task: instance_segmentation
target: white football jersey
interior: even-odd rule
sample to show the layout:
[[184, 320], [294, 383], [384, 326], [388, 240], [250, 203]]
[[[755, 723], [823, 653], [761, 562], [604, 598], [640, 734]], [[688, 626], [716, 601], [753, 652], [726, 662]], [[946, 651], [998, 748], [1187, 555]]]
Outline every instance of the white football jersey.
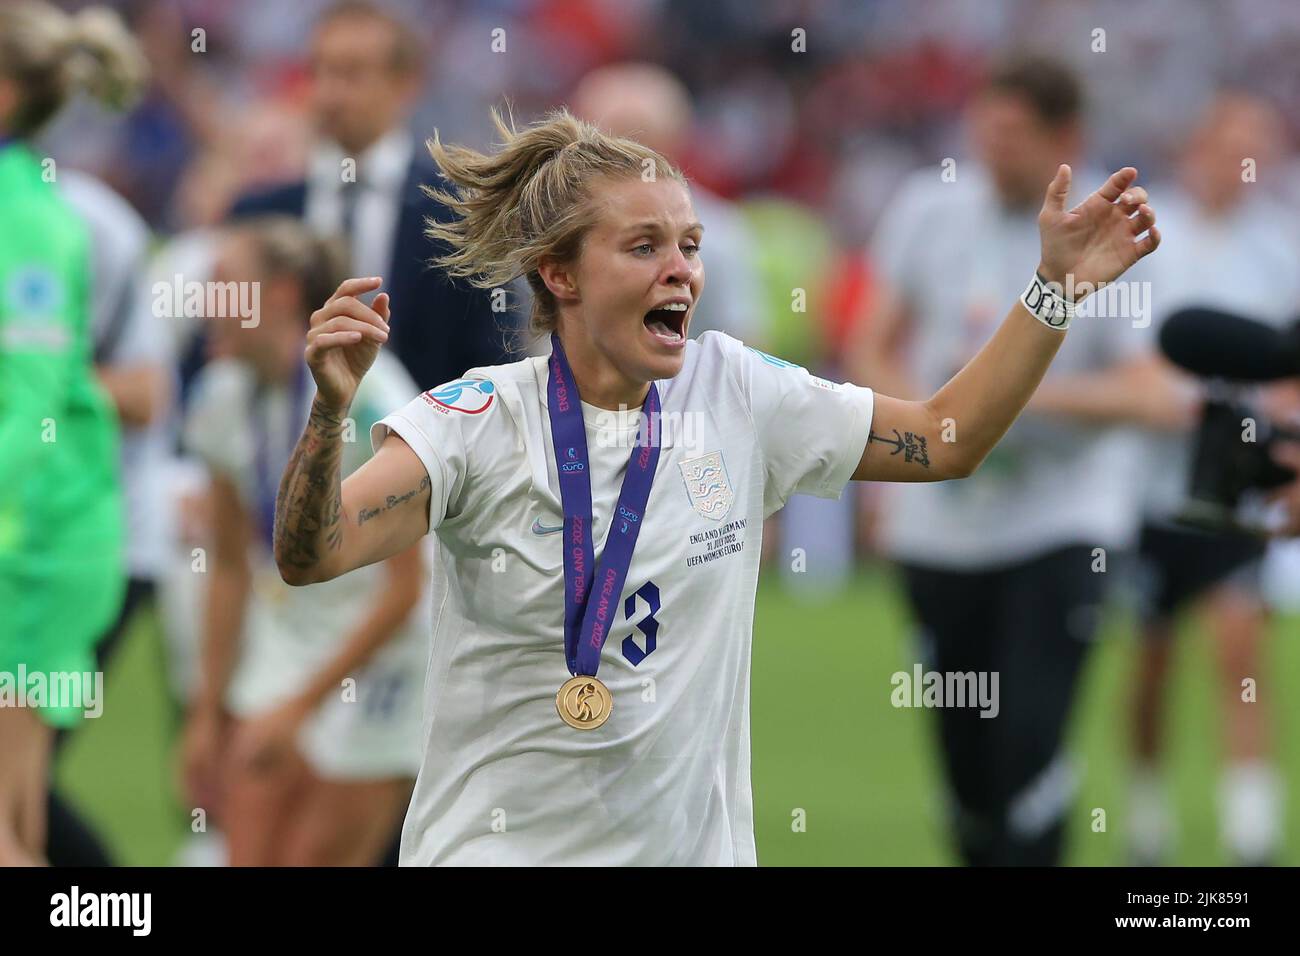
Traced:
[[[464, 378], [422, 394], [371, 429], [376, 449], [391, 428], [417, 452], [431, 479], [430, 526], [436, 533], [432, 648], [425, 689], [424, 756], [403, 831], [400, 861], [405, 865], [455, 864], [612, 865], [755, 865], [750, 775], [749, 688], [752, 625], [763, 521], [797, 491], [838, 498], [863, 453], [873, 415], [871, 390], [830, 383], [714, 331], [687, 343], [683, 371], [660, 383], [662, 448], [642, 528], [597, 675], [614, 697], [612, 714], [599, 729], [578, 731], [560, 721], [554, 695], [565, 680], [562, 512], [547, 409], [547, 358], [470, 371]], [[640, 411], [607, 412], [584, 403], [592, 487], [595, 556], [598, 562], [636, 434]]]

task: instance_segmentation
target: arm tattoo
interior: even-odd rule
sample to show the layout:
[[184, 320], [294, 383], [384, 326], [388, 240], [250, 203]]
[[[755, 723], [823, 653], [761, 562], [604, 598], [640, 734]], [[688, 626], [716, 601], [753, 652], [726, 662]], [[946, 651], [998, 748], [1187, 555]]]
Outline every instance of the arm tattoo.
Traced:
[[357, 523], [359, 527], [367, 521], [401, 505], [415, 497], [431, 486], [429, 478], [426, 474], [421, 480], [418, 486], [401, 495], [392, 495], [386, 496], [385, 503], [377, 508], [362, 508], [358, 516]]
[[318, 565], [325, 549], [336, 551], [342, 546], [341, 499], [342, 418], [340, 414], [324, 406], [316, 399], [313, 403], [307, 426], [292, 455], [279, 488], [274, 527], [274, 545], [277, 561], [295, 568], [306, 570]]
[[870, 432], [868, 442], [875, 441], [891, 446], [894, 450], [890, 453], [891, 457], [903, 452], [905, 463], [916, 462], [926, 468], [930, 467], [927, 448], [927, 440], [925, 436], [908, 431], [901, 434], [895, 429], [891, 429], [895, 436], [893, 440], [877, 435], [874, 431]]

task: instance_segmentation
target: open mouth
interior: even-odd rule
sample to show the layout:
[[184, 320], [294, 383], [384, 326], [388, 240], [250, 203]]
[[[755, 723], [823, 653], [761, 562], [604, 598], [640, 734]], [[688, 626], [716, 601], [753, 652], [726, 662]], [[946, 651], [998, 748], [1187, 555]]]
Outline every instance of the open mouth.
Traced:
[[666, 344], [676, 345], [684, 342], [684, 328], [689, 307], [683, 303], [674, 303], [663, 307], [650, 310], [644, 318], [644, 324], [651, 333]]

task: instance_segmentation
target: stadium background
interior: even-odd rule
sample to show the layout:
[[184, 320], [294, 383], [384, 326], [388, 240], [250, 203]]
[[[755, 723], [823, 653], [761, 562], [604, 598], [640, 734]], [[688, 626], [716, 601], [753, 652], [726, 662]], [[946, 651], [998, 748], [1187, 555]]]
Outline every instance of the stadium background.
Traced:
[[[1017, 50], [1057, 55], [1079, 71], [1088, 92], [1088, 156], [1100, 166], [1138, 165], [1155, 195], [1175, 160], [1178, 138], [1219, 82], [1266, 91], [1284, 112], [1293, 137], [1300, 127], [1300, 7], [1282, 0], [1223, 2], [836, 2], [698, 3], [685, 0], [396, 3], [431, 47], [427, 93], [413, 125], [419, 136], [438, 126], [446, 141], [487, 142], [487, 106], [508, 94], [520, 119], [556, 105], [587, 69], [628, 57], [664, 63], [685, 79], [696, 99], [697, 121], [685, 164], [691, 176], [748, 209], [763, 262], [784, 264], [766, 272], [765, 347], [814, 368], [832, 364], [870, 279], [857, 268], [878, 211], [907, 170], [963, 154], [960, 110], [992, 55]], [[753, 688], [754, 788], [759, 859], [766, 864], [929, 864], [952, 862], [942, 825], [942, 797], [927, 711], [891, 707], [889, 675], [912, 666], [908, 623], [889, 567], [866, 554], [847, 580], [793, 581], [769, 566], [757, 600]], [[305, 39], [322, 2], [158, 1], [117, 4], [144, 42], [155, 72], [149, 95], [127, 118], [112, 118], [83, 103], [66, 112], [43, 139], [51, 153], [98, 174], [129, 198], [163, 240], [170, 235], [218, 222], [234, 195], [300, 169], [309, 138], [303, 105]], [[138, 619], [108, 674], [106, 715], [86, 725], [60, 756], [56, 780], [103, 832], [123, 863], [170, 863], [190, 823], [173, 787], [173, 725], [157, 619]], [[1083, 771], [1068, 860], [1086, 865], [1122, 864], [1131, 614], [1117, 604], [1090, 665], [1071, 734]], [[1222, 863], [1216, 836], [1217, 721], [1211, 654], [1199, 620], [1185, 620], [1171, 701], [1169, 757], [1181, 835], [1174, 864]], [[1290, 794], [1300, 789], [1300, 756], [1294, 746], [1300, 721], [1300, 617], [1283, 614], [1273, 624], [1267, 698], [1276, 723], [1279, 765]], [[1283, 863], [1299, 863], [1300, 810], [1290, 801]], [[1278, 184], [1282, 194], [1300, 198], [1300, 164], [1293, 155]], [[808, 313], [790, 313], [789, 288], [810, 288]], [[806, 30], [807, 53], [791, 55], [791, 29]], [[206, 53], [189, 51], [194, 27], [206, 30]], [[1092, 808], [1107, 810], [1107, 832], [1092, 832]], [[507, 52], [488, 51], [495, 28], [506, 30]], [[806, 833], [791, 830], [796, 808], [807, 811]], [[1094, 50], [1097, 28], [1105, 30], [1105, 52]]]

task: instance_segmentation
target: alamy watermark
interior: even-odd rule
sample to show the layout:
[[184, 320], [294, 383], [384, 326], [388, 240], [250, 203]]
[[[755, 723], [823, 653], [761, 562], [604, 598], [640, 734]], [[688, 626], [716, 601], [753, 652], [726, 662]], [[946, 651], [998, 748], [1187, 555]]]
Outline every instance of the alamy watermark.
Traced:
[[1047, 282], [1043, 285], [1053, 293], [1075, 303], [1076, 318], [1091, 319], [1121, 318], [1130, 320], [1133, 328], [1144, 329], [1150, 326], [1152, 319], [1152, 283], [1148, 281], [1126, 280], [1093, 283], [1084, 281], [1076, 282], [1072, 274], [1067, 274], [1065, 283]]
[[891, 704], [896, 708], [979, 708], [981, 718], [996, 718], [1000, 712], [999, 693], [999, 671], [942, 672], [924, 671], [921, 664], [917, 662], [911, 672], [897, 671], [891, 677]]
[[[699, 447], [702, 442], [705, 422], [704, 413], [696, 411], [663, 411], [646, 413], [620, 405], [619, 411], [603, 409], [596, 414], [594, 423], [598, 430], [597, 447], [605, 448], [612, 447], [632, 448], [641, 444], [649, 444], [649, 436], [657, 432], [661, 446], [680, 446], [688, 450]], [[641, 424], [648, 413], [650, 417], [650, 430], [646, 431]]]
[[81, 891], [79, 885], [73, 884], [68, 892], [54, 893], [50, 899], [51, 910], [49, 920], [52, 927], [116, 927], [129, 928], [134, 936], [149, 936], [151, 931], [152, 894], [148, 892], [107, 892]]
[[247, 282], [185, 281], [181, 274], [176, 274], [171, 281], [157, 281], [152, 286], [152, 314], [158, 318], [238, 318], [243, 328], [256, 327], [260, 322], [260, 283], [256, 281]]
[[99, 718], [103, 711], [103, 673], [99, 671], [92, 672], [68, 671], [28, 671], [26, 664], [19, 664], [16, 672], [0, 671], [0, 708], [15, 707], [78, 709], [88, 718]]

